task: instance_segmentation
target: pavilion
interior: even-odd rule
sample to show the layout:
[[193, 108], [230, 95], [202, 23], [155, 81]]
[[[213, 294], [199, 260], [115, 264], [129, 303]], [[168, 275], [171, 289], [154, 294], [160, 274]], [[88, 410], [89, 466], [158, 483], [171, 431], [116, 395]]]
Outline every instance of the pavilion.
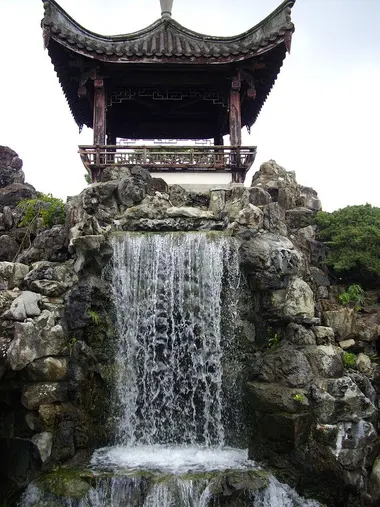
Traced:
[[[94, 182], [100, 179], [102, 169], [109, 165], [143, 165], [172, 183], [183, 182], [187, 178], [219, 184], [244, 181], [245, 175], [255, 158], [256, 146], [241, 146], [241, 131], [244, 126], [250, 130], [273, 86], [290, 46], [294, 27], [290, 17], [295, 0], [286, 0], [271, 14], [251, 29], [237, 36], [219, 37], [197, 33], [177, 23], [171, 16], [173, 0], [161, 0], [161, 18], [143, 30], [123, 35], [105, 36], [89, 31], [76, 22], [53, 0], [45, 0], [42, 24], [44, 41], [73, 116], [80, 130], [84, 124], [94, 130], [93, 146], [79, 146], [82, 159]], [[145, 140], [210, 140], [209, 144], [159, 145], [146, 145]], [[139, 146], [123, 142], [124, 139], [144, 141]], [[223, 146], [224, 135], [229, 135], [230, 146]]]

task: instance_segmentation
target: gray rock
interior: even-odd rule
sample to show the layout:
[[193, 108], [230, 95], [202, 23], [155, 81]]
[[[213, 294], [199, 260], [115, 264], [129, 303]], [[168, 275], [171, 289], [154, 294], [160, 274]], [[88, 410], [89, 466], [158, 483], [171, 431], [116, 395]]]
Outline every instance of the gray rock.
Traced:
[[371, 360], [367, 355], [363, 353], [359, 353], [356, 360], [356, 366], [359, 371], [364, 374], [368, 376], [372, 376], [373, 372], [373, 367], [371, 361]]
[[241, 241], [241, 245], [239, 250], [242, 268], [247, 274], [251, 289], [275, 289], [287, 286], [289, 276], [301, 273], [303, 269], [303, 258], [301, 254], [294, 246], [288, 238], [268, 233], [247, 236], [238, 236]]
[[331, 327], [336, 335], [341, 339], [349, 338], [351, 335], [355, 334], [355, 314], [353, 309], [347, 308], [341, 308], [337, 310], [324, 311], [323, 315], [323, 319], [326, 326]]
[[133, 176], [123, 178], [118, 185], [117, 192], [118, 199], [120, 203], [126, 207], [130, 207], [135, 205], [139, 203], [143, 200], [146, 195], [147, 187], [146, 182], [142, 178], [138, 177], [131, 177]]
[[69, 362], [67, 357], [60, 358], [54, 357], [44, 357], [35, 360], [26, 366], [25, 371], [28, 379], [35, 381], [61, 381], [66, 379], [68, 374], [68, 370]]
[[130, 176], [130, 171], [128, 167], [118, 166], [108, 166], [103, 169], [101, 177], [103, 183], [104, 182], [115, 180], [120, 180], [124, 178], [125, 177]]
[[300, 197], [303, 201], [303, 205], [312, 210], [313, 211], [321, 211], [322, 207], [321, 202], [316, 191], [310, 187], [300, 186]]
[[4, 206], [3, 209], [3, 222], [6, 228], [7, 229], [11, 229], [13, 226], [14, 222], [13, 218], [12, 209], [8, 206]]
[[[122, 226], [126, 220], [133, 219], [140, 219], [144, 218], [153, 219], [164, 219], [167, 215], [167, 211], [171, 206], [169, 199], [164, 197], [160, 195], [151, 196], [147, 195], [140, 204], [126, 209], [120, 222]], [[183, 209], [181, 208], [173, 208], [176, 209]]]
[[148, 169], [138, 165], [135, 166], [131, 168], [131, 176], [137, 177], [138, 178], [145, 182], [151, 181], [152, 177]]
[[239, 216], [240, 211], [248, 206], [249, 202], [249, 196], [248, 189], [242, 184], [233, 184], [228, 190], [226, 194], [225, 208], [225, 212], [230, 222], [237, 221]]
[[349, 340], [344, 340], [339, 342], [339, 346], [344, 350], [346, 350], [354, 346], [355, 346], [355, 340], [351, 339], [347, 339]]
[[292, 322], [288, 324], [285, 333], [285, 339], [289, 342], [299, 346], [306, 345], [315, 345], [316, 341], [315, 337], [311, 329], [306, 328], [303, 326]]
[[296, 207], [298, 208], [290, 209], [286, 210], [285, 219], [287, 225], [290, 230], [297, 230], [301, 228], [309, 225], [311, 220], [314, 215], [313, 211], [305, 207]]
[[51, 297], [57, 297], [62, 295], [68, 288], [62, 283], [49, 280], [35, 280], [30, 283], [30, 289], [43, 295]]
[[36, 359], [46, 356], [57, 356], [63, 353], [65, 345], [64, 333], [61, 325], [54, 325], [54, 320], [50, 312], [44, 310], [38, 318], [33, 322], [16, 323], [14, 329], [14, 338], [9, 347], [7, 354], [8, 360], [12, 370], [20, 370]]
[[23, 252], [19, 256], [17, 260], [22, 263], [29, 264], [42, 260], [54, 262], [63, 262], [69, 259], [68, 244], [68, 238], [65, 226], [61, 225], [55, 225], [50, 229], [41, 231], [34, 240], [31, 247]]
[[17, 255], [20, 247], [16, 240], [12, 237], [7, 235], [2, 235], [0, 238], [0, 261], [13, 261]]
[[118, 208], [116, 196], [116, 192], [118, 187], [118, 181], [110, 181], [103, 183], [96, 183], [91, 185], [80, 194], [81, 199], [79, 201], [77, 205], [81, 206], [87, 215], [95, 217], [99, 223], [104, 224], [111, 223], [113, 219], [118, 212]]
[[12, 167], [0, 167], [0, 188], [6, 187], [15, 183], [18, 184], [23, 184], [25, 180], [25, 175], [21, 168], [17, 170]]
[[156, 195], [157, 192], [163, 194], [168, 194], [169, 187], [165, 180], [162, 178], [156, 178], [152, 177], [151, 179], [147, 181], [147, 191], [148, 195]]
[[210, 211], [206, 211], [199, 208], [187, 207], [171, 207], [166, 210], [166, 214], [170, 217], [185, 218], [208, 219], [214, 219], [215, 217]]
[[67, 386], [61, 382], [43, 382], [39, 383], [33, 383], [24, 387], [22, 393], [21, 402], [26, 409], [30, 410], [37, 410], [41, 404], [42, 405], [60, 402], [67, 402]]
[[179, 185], [173, 185], [169, 187], [169, 197], [170, 201], [173, 206], [180, 207], [188, 205], [190, 203], [190, 199], [189, 192], [185, 189]]
[[3, 167], [11, 167], [14, 160], [14, 159], [18, 158], [18, 154], [13, 150], [7, 146], [0, 146], [0, 166]]
[[9, 206], [13, 207], [20, 203], [23, 199], [31, 199], [36, 197], [36, 191], [32, 185], [19, 183], [13, 183], [3, 188], [0, 188], [0, 208], [4, 206]]
[[[301, 411], [308, 407], [307, 393], [305, 390], [298, 388], [289, 388], [279, 384], [258, 382], [248, 382], [247, 387], [248, 391], [247, 395], [250, 403], [257, 411], [268, 413], [284, 412], [291, 413], [296, 413]], [[300, 401], [295, 401], [300, 398]]]
[[296, 277], [291, 280], [287, 290], [283, 307], [283, 314], [287, 317], [305, 316], [310, 318], [314, 317], [314, 297], [313, 292], [307, 283], [299, 277]]
[[312, 396], [314, 400], [314, 410], [320, 422], [336, 424], [342, 421], [346, 421], [357, 422], [361, 419], [367, 419], [373, 417], [377, 412], [376, 408], [373, 404], [362, 392], [350, 377], [347, 376], [335, 379], [331, 379], [317, 380], [312, 387]]
[[12, 303], [10, 309], [1, 316], [5, 319], [20, 321], [24, 321], [28, 317], [34, 317], [40, 315], [41, 311], [38, 304], [41, 299], [41, 295], [30, 291], [23, 291]]
[[0, 262], [0, 286], [1, 290], [8, 289], [12, 289], [20, 286], [28, 272], [29, 268], [27, 265], [19, 263], [5, 262]]
[[251, 187], [248, 189], [249, 199], [249, 203], [254, 205], [257, 206], [263, 206], [269, 204], [272, 200], [272, 199], [271, 195], [262, 188], [260, 187]]
[[327, 274], [320, 269], [316, 267], [312, 266], [311, 268], [310, 266], [310, 274], [312, 278], [317, 286], [323, 286], [327, 287], [330, 286], [330, 281]]
[[260, 374], [259, 379], [266, 382], [273, 383], [277, 383], [289, 387], [298, 387], [302, 388], [308, 385], [314, 377], [309, 363], [304, 353], [288, 345], [284, 345], [266, 354], [263, 359], [263, 365]]
[[103, 235], [80, 236], [73, 241], [73, 245], [76, 251], [77, 257], [74, 267], [75, 271], [78, 273], [86, 267], [91, 269], [99, 273], [109, 261], [112, 255], [112, 248], [107, 238]]
[[377, 457], [372, 468], [369, 480], [369, 492], [374, 499], [376, 500], [380, 499], [380, 456], [377, 456]]
[[326, 378], [332, 378], [341, 377], [344, 371], [343, 356], [343, 351], [338, 347], [330, 345], [321, 345], [310, 349], [306, 353], [315, 375]]
[[282, 236], [287, 236], [287, 229], [285, 221], [285, 213], [284, 211], [277, 202], [272, 202], [267, 205], [263, 207], [264, 216], [263, 223], [263, 227], [267, 230], [272, 233], [276, 233]]
[[212, 189], [210, 192], [210, 199], [209, 210], [217, 219], [221, 218], [224, 212], [225, 208], [226, 197], [227, 189]]
[[312, 329], [315, 335], [317, 343], [317, 345], [326, 345], [335, 344], [334, 331], [331, 327], [320, 326], [316, 326]]
[[237, 222], [241, 225], [256, 229], [262, 229], [263, 225], [263, 212], [256, 206], [250, 204], [241, 210], [238, 215]]
[[40, 457], [42, 462], [44, 462], [50, 457], [52, 448], [53, 440], [53, 433], [49, 432], [43, 432], [32, 435], [31, 441], [35, 444], [39, 451]]

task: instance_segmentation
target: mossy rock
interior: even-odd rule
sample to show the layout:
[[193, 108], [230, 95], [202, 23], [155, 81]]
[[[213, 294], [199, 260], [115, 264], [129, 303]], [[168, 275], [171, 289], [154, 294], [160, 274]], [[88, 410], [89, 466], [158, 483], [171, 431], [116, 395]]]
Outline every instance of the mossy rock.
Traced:
[[78, 472], [70, 470], [61, 469], [57, 471], [47, 474], [36, 482], [37, 485], [40, 490], [50, 493], [58, 497], [68, 497], [79, 500], [86, 497], [91, 487], [89, 483], [81, 478]]
[[269, 473], [262, 470], [251, 470], [243, 471], [237, 471], [223, 472], [209, 484], [209, 490], [212, 495], [212, 499], [210, 505], [232, 507], [238, 506], [241, 507], [247, 506], [248, 507], [252, 505], [252, 493], [261, 491], [269, 486]]

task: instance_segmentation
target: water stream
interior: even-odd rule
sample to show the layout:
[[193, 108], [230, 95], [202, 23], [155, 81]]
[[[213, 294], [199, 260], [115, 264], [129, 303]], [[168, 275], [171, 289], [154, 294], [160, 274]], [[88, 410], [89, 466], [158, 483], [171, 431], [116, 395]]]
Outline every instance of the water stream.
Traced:
[[232, 448], [227, 436], [233, 415], [239, 413], [239, 396], [231, 396], [231, 385], [227, 385], [223, 376], [224, 362], [232, 358], [239, 271], [237, 249], [233, 240], [221, 234], [191, 233], [171, 234], [129, 234], [113, 240], [112, 286], [114, 293], [118, 342], [115, 364], [115, 395], [114, 399], [115, 435], [113, 445], [96, 451], [87, 470], [77, 474], [85, 488], [83, 495], [59, 496], [53, 486], [30, 485], [24, 496], [22, 507], [217, 507], [273, 507], [318, 506], [317, 502], [305, 500], [247, 459], [246, 450]]

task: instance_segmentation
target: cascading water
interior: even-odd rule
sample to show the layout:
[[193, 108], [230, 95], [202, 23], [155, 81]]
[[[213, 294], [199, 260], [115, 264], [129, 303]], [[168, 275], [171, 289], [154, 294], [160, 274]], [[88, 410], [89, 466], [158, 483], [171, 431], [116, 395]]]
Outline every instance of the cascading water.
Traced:
[[238, 278], [238, 267], [237, 256], [232, 241], [222, 236], [210, 239], [206, 234], [156, 234], [152, 235], [130, 235], [126, 241], [114, 241], [113, 289], [117, 306], [117, 328], [119, 339], [116, 388], [120, 414], [117, 426], [117, 442], [124, 445], [149, 444], [200, 444], [206, 446], [222, 446], [224, 442], [222, 379], [222, 358], [221, 299], [222, 291], [232, 292], [236, 289]]
[[92, 483], [85, 482], [82, 498], [57, 497], [53, 486], [31, 485], [24, 496], [22, 507], [64, 506], [69, 507], [206, 507], [219, 505], [223, 491], [235, 491], [237, 497], [223, 497], [221, 506], [266, 507], [318, 506], [315, 501], [306, 501], [248, 460], [244, 450], [226, 447], [225, 431], [237, 410], [228, 406], [233, 398], [223, 380], [224, 360], [231, 362], [233, 347], [233, 325], [236, 320], [237, 291], [239, 280], [237, 248], [233, 240], [222, 234], [192, 233], [174, 234], [128, 234], [113, 240], [112, 286], [114, 293], [118, 342], [115, 364], [115, 446], [96, 450], [84, 477], [92, 474]]

